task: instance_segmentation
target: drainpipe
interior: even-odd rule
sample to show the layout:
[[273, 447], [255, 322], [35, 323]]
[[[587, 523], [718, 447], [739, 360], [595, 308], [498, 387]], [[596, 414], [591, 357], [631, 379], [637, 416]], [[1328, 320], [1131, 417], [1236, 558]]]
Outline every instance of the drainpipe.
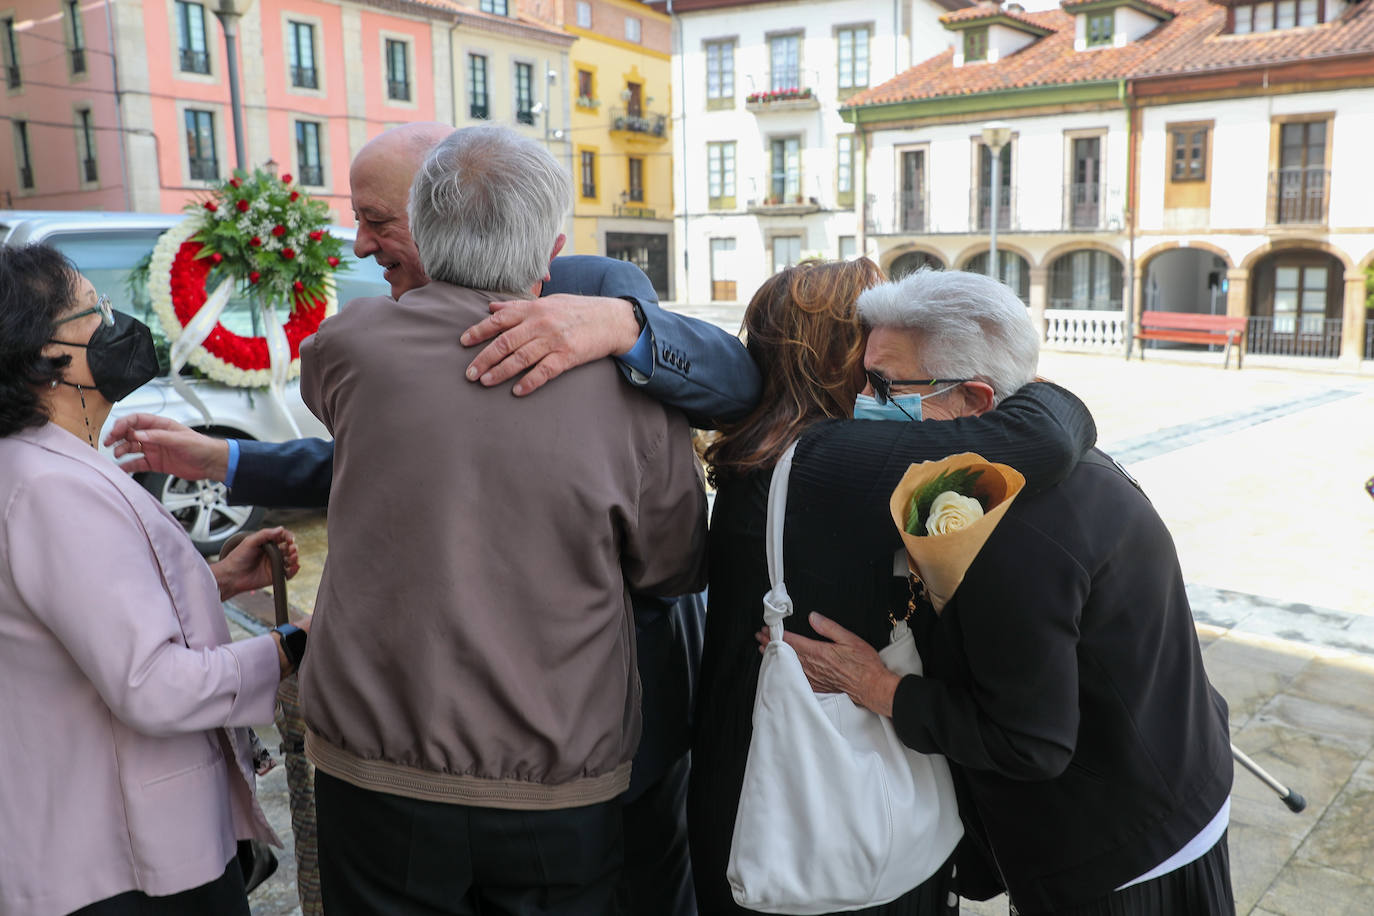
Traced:
[[1127, 156], [1127, 198], [1125, 214], [1128, 234], [1128, 256], [1124, 295], [1124, 354], [1127, 361], [1132, 357], [1135, 325], [1135, 256], [1138, 169], [1139, 111], [1136, 106], [1131, 85], [1123, 80], [1120, 84], [1119, 98], [1123, 101], [1128, 118]]
[[133, 211], [130, 185], [131, 177], [129, 172], [125, 147], [125, 131], [122, 110], [122, 94], [120, 89], [118, 63], [115, 41], [114, 28], [110, 7], [114, 0], [105, 0], [104, 11], [107, 28], [107, 41], [111, 65], [118, 139], [118, 146], [126, 210]]
[[681, 90], [678, 102], [682, 107], [682, 120], [678, 131], [682, 145], [682, 154], [679, 159], [682, 167], [682, 238], [680, 242], [683, 258], [682, 289], [675, 290], [678, 301], [685, 302], [690, 298], [689, 231], [690, 208], [688, 195], [687, 154], [687, 108], [685, 101], [687, 86], [685, 67], [684, 41], [681, 21], [676, 18], [673, 9], [673, 0], [666, 0], [666, 11], [674, 26], [674, 34], [680, 73]]

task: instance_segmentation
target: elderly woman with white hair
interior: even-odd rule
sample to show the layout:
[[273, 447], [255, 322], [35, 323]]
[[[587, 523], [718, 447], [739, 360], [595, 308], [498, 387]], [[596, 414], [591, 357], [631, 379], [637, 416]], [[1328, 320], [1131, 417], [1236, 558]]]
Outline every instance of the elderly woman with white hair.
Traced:
[[[874, 264], [862, 258], [851, 262], [807, 263], [781, 271], [759, 288], [744, 316], [748, 349], [764, 375], [764, 394], [753, 414], [724, 430], [705, 455], [718, 490], [711, 529], [709, 609], [700, 682], [688, 814], [699, 910], [705, 916], [746, 912], [736, 905], [726, 872], [746, 762], [753, 736], [754, 699], [760, 664], [753, 637], [761, 622], [759, 599], [770, 587], [765, 555], [766, 505], [774, 467], [793, 440], [798, 442], [792, 467], [785, 539], [786, 584], [795, 606], [786, 630], [810, 637], [842, 624], [869, 654], [888, 643], [892, 623], [906, 614], [910, 594], [905, 577], [894, 575], [894, 556], [903, 545], [888, 515], [888, 497], [910, 464], [971, 450], [1022, 469], [1033, 491], [1062, 480], [1096, 436], [1090, 415], [1073, 395], [1050, 384], [1032, 384], [1014, 355], [988, 373], [960, 358], [923, 372], [882, 358], [884, 332], [866, 334], [855, 305], [894, 296]], [[952, 862], [944, 862], [933, 874], [909, 873], [909, 891], [894, 901], [860, 911], [873, 916], [942, 916], [958, 909], [950, 904]], [[1020, 313], [1020, 332], [987, 339], [971, 308], [952, 330], [981, 352], [1028, 354], [1032, 368], [1038, 342], [1021, 304], [1008, 291], [1009, 303], [995, 297], [992, 304]], [[981, 289], [972, 274], [925, 275], [915, 283], [939, 283], [937, 295], [967, 306]], [[911, 420], [973, 413], [953, 423], [919, 424]], [[808, 612], [822, 612], [840, 623], [808, 622]]]
[[[819, 616], [811, 622], [827, 643], [788, 634], [817, 690], [847, 692], [855, 702], [892, 719], [899, 737], [917, 752], [945, 754], [959, 782], [967, 848], [981, 849], [985, 881], [979, 890], [974, 858], [959, 861], [961, 890], [983, 897], [1005, 888], [1017, 914], [1070, 916], [1227, 916], [1234, 913], [1226, 836], [1232, 769], [1225, 702], [1207, 681], [1176, 552], [1168, 531], [1133, 479], [1100, 452], [1090, 452], [1063, 482], [1043, 492], [1022, 492], [997, 526], [940, 614], [927, 606], [914, 623], [926, 675], [901, 677], [885, 669], [867, 642]], [[861, 296], [859, 314], [871, 329], [864, 363], [876, 398], [900, 405], [916, 420], [993, 416], [1010, 408], [1009, 394], [1036, 373], [1037, 345], [1023, 306], [1005, 286], [982, 276], [954, 272], [919, 272]], [[824, 505], [844, 539], [829, 545], [835, 558], [882, 556], [894, 537], [886, 503], [885, 457], [859, 450], [842, 428], [819, 432], [811, 443], [807, 474], [794, 475], [792, 498]], [[962, 379], [943, 386], [899, 379]], [[870, 531], [883, 531], [888, 538], [864, 542]]]

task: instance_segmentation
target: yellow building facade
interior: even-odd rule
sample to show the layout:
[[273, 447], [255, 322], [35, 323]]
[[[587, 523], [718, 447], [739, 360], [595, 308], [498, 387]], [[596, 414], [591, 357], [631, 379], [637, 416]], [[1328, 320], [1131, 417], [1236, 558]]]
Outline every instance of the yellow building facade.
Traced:
[[637, 263], [650, 279], [662, 300], [672, 299], [673, 227], [670, 52], [671, 30], [669, 17], [633, 0], [565, 0], [564, 29], [576, 38], [569, 52], [571, 74], [569, 130], [574, 190], [572, 253], [604, 255]]

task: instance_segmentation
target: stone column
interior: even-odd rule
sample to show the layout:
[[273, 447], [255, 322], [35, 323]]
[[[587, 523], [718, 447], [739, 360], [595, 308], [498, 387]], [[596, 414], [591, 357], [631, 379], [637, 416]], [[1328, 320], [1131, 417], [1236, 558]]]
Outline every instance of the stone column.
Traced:
[[1363, 357], [1364, 337], [1364, 326], [1366, 318], [1366, 295], [1365, 278], [1362, 271], [1353, 271], [1346, 274], [1340, 358], [1339, 365], [1349, 368], [1358, 368]]
[[1248, 288], [1249, 270], [1242, 268], [1228, 270], [1226, 275], [1228, 283], [1227, 302], [1227, 315], [1233, 317], [1244, 317], [1249, 315], [1249, 292]]
[[1029, 311], [1032, 324], [1043, 342], [1045, 339], [1046, 326], [1047, 290], [1049, 269], [1045, 267], [1034, 267], [1029, 269]]

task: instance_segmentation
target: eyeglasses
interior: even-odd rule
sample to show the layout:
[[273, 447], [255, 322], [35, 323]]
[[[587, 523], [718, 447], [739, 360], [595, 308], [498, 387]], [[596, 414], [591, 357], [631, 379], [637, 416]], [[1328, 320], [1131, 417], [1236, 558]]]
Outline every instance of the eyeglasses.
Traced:
[[87, 309], [57, 321], [54, 326], [69, 322], [93, 314], [99, 314], [103, 325], [111, 328], [114, 324], [114, 315], [111, 301], [108, 295], [100, 295], [94, 308]]
[[865, 374], [872, 389], [879, 405], [885, 405], [892, 399], [892, 386], [908, 386], [923, 385], [927, 386], [950, 385], [956, 385], [972, 380], [967, 378], [954, 379], [950, 378], [936, 378], [909, 380], [890, 380], [875, 371], [866, 369]]
[[1374, 499], [1374, 477], [1372, 477], [1366, 482], [1365, 487], [1368, 494]]

